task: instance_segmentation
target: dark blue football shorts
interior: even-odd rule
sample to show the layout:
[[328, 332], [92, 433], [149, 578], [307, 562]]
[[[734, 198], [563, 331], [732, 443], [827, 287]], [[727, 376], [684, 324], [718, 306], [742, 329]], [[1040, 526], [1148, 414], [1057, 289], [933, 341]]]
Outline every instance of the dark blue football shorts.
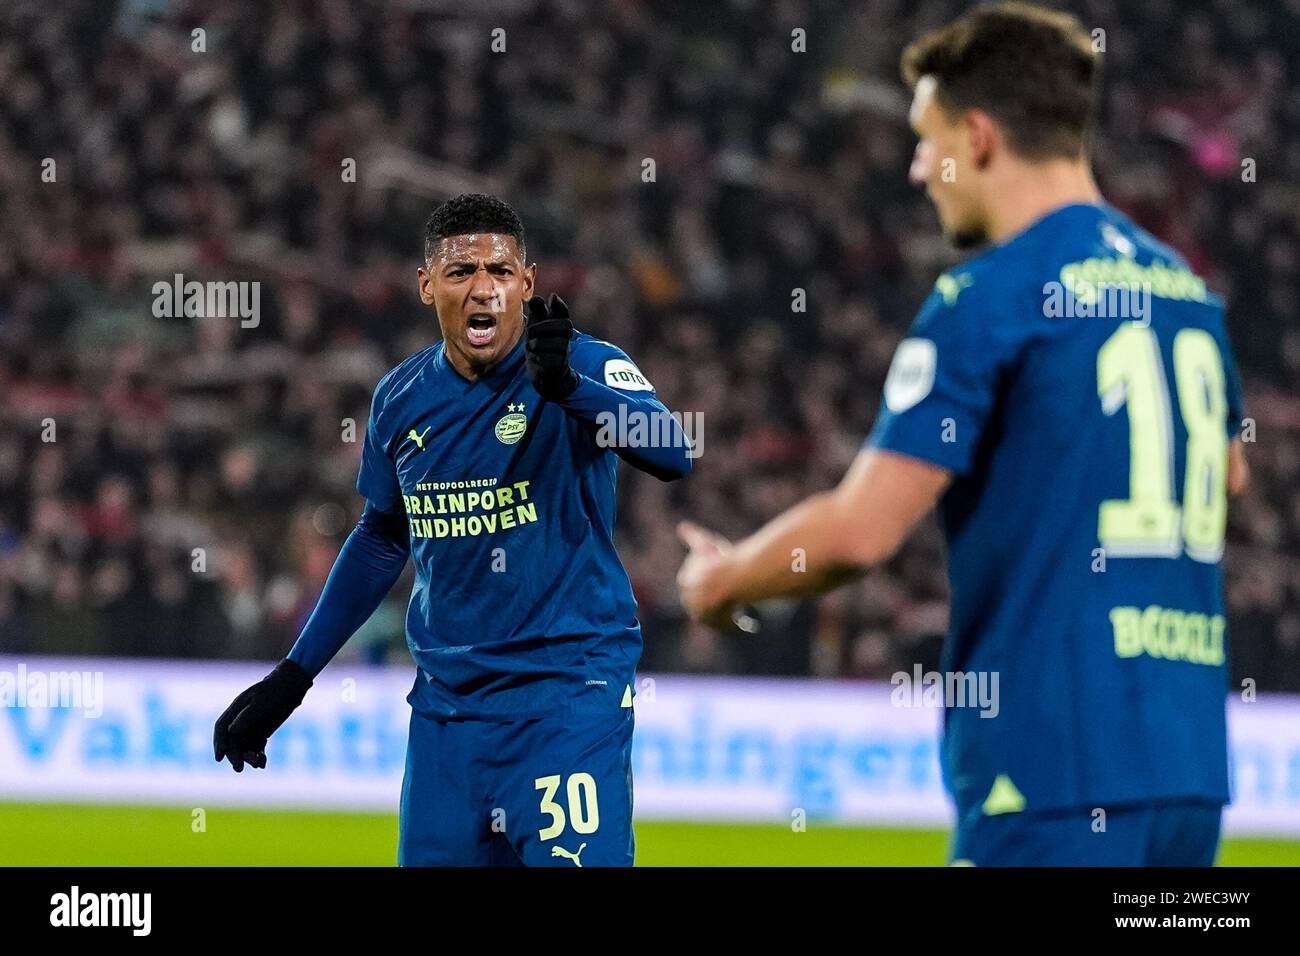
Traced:
[[509, 722], [462, 719], [440, 720], [412, 713], [400, 813], [399, 866], [632, 866], [634, 854], [631, 752], [634, 712], [629, 707], [598, 714], [569, 714]]

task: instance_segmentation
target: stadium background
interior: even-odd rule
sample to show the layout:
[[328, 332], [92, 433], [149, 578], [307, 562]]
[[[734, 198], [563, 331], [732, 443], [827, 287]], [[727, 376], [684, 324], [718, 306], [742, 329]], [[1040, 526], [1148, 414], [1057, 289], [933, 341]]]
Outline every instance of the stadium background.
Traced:
[[[521, 212], [542, 291], [564, 295], [580, 327], [625, 346], [671, 407], [704, 416], [704, 455], [690, 480], [668, 486], [624, 468], [620, 488], [620, 546], [643, 613], [646, 672], [872, 680], [936, 664], [947, 611], [940, 536], [931, 525], [885, 568], [823, 600], [768, 607], [760, 635], [737, 642], [687, 624], [672, 587], [681, 552], [672, 528], [685, 515], [736, 535], [840, 476], [868, 430], [891, 352], [939, 270], [952, 263], [926, 199], [905, 182], [913, 143], [896, 58], [909, 38], [960, 13], [963, 2], [488, 2], [211, 1], [13, 2], [0, 19], [0, 654], [108, 658], [107, 680], [131, 658], [277, 660], [293, 642], [361, 505], [353, 489], [360, 445], [339, 439], [345, 419], [364, 427], [371, 387], [385, 370], [434, 339], [437, 326], [413, 295], [422, 221], [439, 200], [468, 189], [502, 194]], [[1181, 251], [1225, 298], [1257, 440], [1247, 448], [1255, 484], [1231, 509], [1226, 567], [1234, 686], [1249, 678], [1266, 695], [1300, 690], [1300, 0], [1253, 3], [1060, 3], [1103, 34], [1105, 87], [1094, 162], [1106, 197]], [[17, 800], [16, 766], [0, 766], [0, 862], [315, 862], [317, 825], [307, 816], [244, 810], [224, 852], [171, 844], [154, 810]], [[791, 830], [647, 820], [639, 834], [643, 862], [940, 862], [944, 837], [928, 830]], [[261, 282], [260, 321], [154, 318], [152, 284], [173, 277]], [[340, 658], [362, 665], [401, 664], [408, 574]], [[392, 816], [347, 814], [330, 823], [344, 846], [331, 860], [391, 861]], [[1224, 859], [1300, 859], [1295, 843], [1232, 843]], [[1283, 786], [1300, 806], [1300, 769]], [[204, 573], [192, 572], [193, 547], [206, 553]], [[806, 53], [791, 50], [794, 30], [805, 30]], [[47, 418], [57, 421], [57, 441], [41, 440]]]

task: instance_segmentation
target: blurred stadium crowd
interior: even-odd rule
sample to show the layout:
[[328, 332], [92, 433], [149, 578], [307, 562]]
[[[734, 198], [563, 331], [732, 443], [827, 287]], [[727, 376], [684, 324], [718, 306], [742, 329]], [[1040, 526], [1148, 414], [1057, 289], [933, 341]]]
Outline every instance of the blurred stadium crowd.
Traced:
[[[872, 677], [935, 662], [947, 615], [941, 543], [934, 525], [862, 582], [821, 600], [770, 607], [757, 637], [725, 639], [686, 624], [675, 601], [676, 519], [688, 515], [736, 536], [841, 475], [871, 426], [891, 352], [939, 271], [954, 262], [926, 200], [905, 182], [913, 145], [896, 60], [905, 42], [966, 6], [953, 0], [730, 0], [713, 4], [512, 0], [464, 7], [446, 2], [71, 0], [54, 4], [15, 0], [0, 15], [0, 652], [279, 658], [294, 640], [361, 505], [353, 487], [371, 388], [385, 370], [436, 339], [436, 322], [414, 296], [422, 222], [437, 201], [464, 190], [496, 192], [522, 214], [541, 290], [564, 295], [580, 327], [625, 346], [672, 408], [703, 414], [704, 452], [691, 479], [667, 486], [625, 468], [620, 491], [620, 545], [643, 611], [646, 669]], [[1105, 45], [1105, 97], [1094, 161], [1109, 199], [1184, 253], [1226, 298], [1256, 440], [1248, 449], [1255, 485], [1232, 509], [1227, 558], [1234, 672], [1266, 689], [1300, 689], [1300, 2], [1097, 2], [1069, 4]], [[152, 285], [185, 279], [260, 281], [260, 320], [155, 318]], [[344, 654], [400, 660], [407, 578]], [[806, 53], [791, 50], [794, 29], [806, 30]], [[505, 52], [492, 52], [493, 29], [504, 28]]]

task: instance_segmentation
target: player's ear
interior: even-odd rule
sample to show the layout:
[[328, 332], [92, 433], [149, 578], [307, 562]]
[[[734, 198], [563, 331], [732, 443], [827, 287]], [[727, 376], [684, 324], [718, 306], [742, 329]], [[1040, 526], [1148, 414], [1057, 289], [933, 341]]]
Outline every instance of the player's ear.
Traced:
[[968, 111], [963, 118], [972, 163], [977, 170], [985, 170], [991, 160], [999, 137], [999, 131], [995, 120], [983, 110], [974, 109]]
[[532, 297], [535, 285], [536, 269], [536, 263], [532, 263], [524, 268], [522, 273], [523, 283], [521, 298], [526, 301]]
[[423, 267], [417, 268], [417, 276], [419, 297], [423, 304], [430, 306], [434, 305], [433, 282], [433, 275]]

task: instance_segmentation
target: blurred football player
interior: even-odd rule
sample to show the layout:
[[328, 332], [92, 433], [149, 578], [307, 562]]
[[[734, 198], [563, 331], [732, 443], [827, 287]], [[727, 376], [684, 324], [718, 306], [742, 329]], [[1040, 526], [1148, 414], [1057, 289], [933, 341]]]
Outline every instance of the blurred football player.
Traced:
[[939, 278], [891, 363], [876, 424], [840, 486], [802, 502], [734, 546], [693, 524], [679, 530], [690, 551], [678, 577], [685, 607], [701, 621], [725, 628], [737, 606], [773, 597], [824, 592], [889, 559], [937, 504], [948, 545], [952, 613], [942, 664], [945, 688], [959, 689], [970, 675], [998, 675], [997, 709], [946, 699], [942, 767], [958, 813], [950, 861], [979, 865], [1211, 865], [1228, 786], [1226, 727], [1227, 654], [1220, 568], [1228, 496], [1247, 481], [1240, 440], [1241, 400], [1221, 302], [1180, 256], [1102, 200], [1087, 161], [1100, 66], [1089, 36], [1072, 17], [1019, 3], [981, 6], [912, 44], [902, 57], [902, 72], [914, 95], [909, 119], [919, 140], [910, 176], [928, 192], [946, 237], [959, 248], [987, 247]]

